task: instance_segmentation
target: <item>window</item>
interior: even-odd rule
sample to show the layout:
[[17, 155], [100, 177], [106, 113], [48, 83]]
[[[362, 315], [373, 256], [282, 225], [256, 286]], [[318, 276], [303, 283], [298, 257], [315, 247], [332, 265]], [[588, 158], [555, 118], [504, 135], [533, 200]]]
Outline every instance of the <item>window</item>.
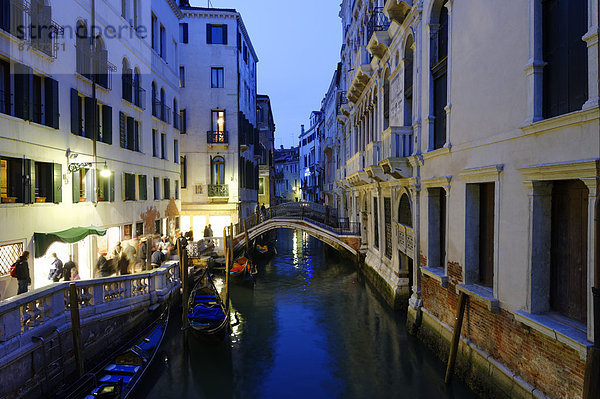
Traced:
[[179, 181], [177, 180], [175, 180], [175, 200], [179, 200]]
[[374, 247], [378, 250], [380, 246], [379, 243], [379, 217], [378, 202], [378, 198], [374, 196], [373, 220], [374, 242]]
[[153, 81], [152, 84], [151, 88], [152, 104], [152, 115], [156, 117], [160, 117], [160, 103], [158, 99], [158, 94], [156, 82]]
[[90, 49], [90, 40], [88, 36], [87, 26], [81, 21], [77, 21], [76, 40], [76, 69], [77, 73], [88, 78], [91, 78]]
[[248, 61], [248, 49], [245, 42], [243, 45], [243, 58], [245, 63], [249, 62]]
[[145, 91], [142, 87], [141, 75], [140, 71], [136, 66], [133, 79], [134, 99], [134, 104], [140, 108], [145, 109]]
[[384, 79], [383, 96], [383, 117], [384, 115], [383, 124], [383, 129], [386, 130], [389, 126], [390, 101], [390, 88], [389, 75], [389, 71], [386, 70]]
[[12, 95], [11, 88], [11, 83], [10, 64], [0, 59], [0, 112], [6, 114], [11, 115], [11, 99]]
[[[71, 89], [71, 132], [76, 135], [92, 139], [96, 135], [97, 139], [102, 141], [108, 144], [112, 144], [112, 108], [109, 106], [102, 106], [102, 111], [100, 111], [98, 101], [94, 102], [92, 98], [81, 96], [75, 89]], [[95, 111], [97, 114], [97, 124], [94, 125]], [[102, 131], [99, 131], [99, 127], [102, 127]]]
[[166, 60], [167, 55], [166, 50], [166, 32], [165, 28], [161, 23], [160, 26], [160, 57]]
[[179, 112], [177, 99], [175, 97], [173, 100], [173, 111], [172, 109], [173, 115], [173, 127], [178, 130], [179, 130], [180, 126], [180, 117]]
[[213, 158], [212, 157], [211, 166], [211, 185], [225, 185], [225, 162], [224, 157], [218, 156]]
[[412, 126], [412, 114], [413, 92], [413, 52], [412, 48], [413, 42], [412, 36], [410, 36], [406, 43], [404, 53], [404, 126]]
[[94, 57], [96, 61], [94, 68], [94, 74], [92, 78], [99, 85], [108, 90], [111, 88], [111, 82], [109, 78], [109, 71], [108, 52], [105, 47], [103, 39], [98, 35], [95, 40], [95, 52]]
[[62, 200], [62, 166], [59, 164], [40, 162], [35, 162], [29, 159], [2, 157], [0, 160], [0, 197], [2, 203], [22, 203], [49, 202], [60, 203]]
[[186, 44], [188, 43], [188, 23], [181, 23], [179, 24], [180, 32], [180, 42]]
[[182, 134], [186, 134], [187, 130], [187, 120], [186, 111], [187, 110], [184, 109], [180, 110], [180, 125], [181, 123], [180, 129], [180, 133]]
[[589, 191], [586, 185], [580, 180], [567, 180], [565, 181], [555, 181], [552, 188], [551, 205], [550, 278], [550, 310], [583, 323], [587, 323], [587, 294], [588, 290], [587, 277], [588, 205]]
[[62, 194], [61, 190], [62, 184], [62, 168], [60, 164], [56, 164], [43, 162], [32, 162], [35, 174], [33, 179], [34, 183], [34, 198], [35, 202], [52, 202], [59, 203], [62, 199]]
[[437, 32], [432, 30], [430, 47], [431, 55], [430, 69], [433, 81], [433, 94], [430, 108], [433, 115], [433, 129], [430, 145], [430, 149], [438, 149], [443, 147], [446, 142], [446, 122], [447, 90], [447, 73], [448, 51], [448, 11], [446, 7], [447, 0], [444, 0], [437, 16], [438, 27]]
[[168, 200], [170, 199], [170, 179], [168, 178], [164, 178], [163, 181], [163, 199]]
[[543, 59], [546, 64], [543, 70], [543, 118], [549, 118], [581, 109], [588, 97], [588, 75], [587, 44], [582, 39], [587, 30], [587, 1], [551, 0], [543, 0], [542, 5], [542, 27]]
[[174, 142], [174, 162], [177, 163], [179, 162], [179, 149], [178, 140], [175, 139]]
[[99, 175], [98, 180], [98, 196], [97, 200], [100, 202], [112, 202], [115, 200], [114, 191], [114, 176], [112, 173], [109, 177], [104, 177]]
[[154, 195], [154, 200], [160, 200], [160, 180], [158, 177], [154, 177], [153, 179]]
[[125, 19], [127, 19], [127, 0], [121, 0], [121, 17]]
[[182, 181], [181, 182], [181, 187], [182, 189], [187, 188], [187, 163], [186, 156], [181, 156], [180, 159], [180, 173]]
[[147, 196], [147, 176], [145, 175], [139, 175], [137, 176], [138, 180], [138, 196], [139, 200], [144, 201], [148, 199]]
[[429, 223], [428, 228], [428, 258], [427, 263], [428, 267], [437, 267], [445, 270], [446, 262], [446, 234], [447, 230], [446, 221], [447, 205], [446, 190], [443, 188], [430, 188], [427, 193], [428, 195], [428, 219]]
[[165, 133], [161, 133], [161, 158], [166, 160], [167, 158], [167, 150], [166, 135]]
[[97, 103], [97, 115], [98, 129], [97, 127], [99, 141], [108, 144], [112, 144], [112, 107], [104, 104]]
[[123, 201], [136, 201], [136, 175], [128, 173], [123, 173]]
[[407, 194], [403, 194], [400, 200], [398, 210], [398, 222], [408, 227], [412, 227], [412, 215], [410, 202], [409, 198]]
[[159, 156], [158, 137], [158, 132], [156, 129], [152, 129], [152, 139], [153, 157], [161, 157]]
[[225, 124], [225, 110], [213, 110], [211, 113], [212, 126], [211, 143], [227, 143], [226, 137]]
[[120, 147], [133, 151], [140, 152], [140, 122], [136, 120], [132, 117], [126, 115], [121, 111], [119, 115], [120, 133]]
[[93, 202], [95, 197], [93, 180], [95, 175], [88, 169], [84, 169], [71, 173], [72, 185], [72, 197], [73, 203], [86, 202]]
[[384, 229], [385, 238], [385, 242], [384, 251], [385, 255], [388, 259], [392, 259], [392, 228], [391, 219], [392, 221], [391, 214], [391, 197], [384, 197], [384, 223], [385, 231]]
[[158, 50], [158, 44], [159, 42], [157, 36], [157, 32], [158, 22], [157, 18], [154, 13], [152, 13], [151, 22], [151, 43], [152, 49], [157, 50]]
[[211, 68], [211, 87], [214, 88], [223, 88], [224, 86], [224, 69], [220, 67], [214, 67], [216, 68]]
[[466, 224], [465, 228], [466, 242], [465, 255], [467, 282], [475, 283], [488, 287], [493, 287], [494, 269], [494, 201], [495, 190], [494, 183], [478, 183], [476, 184], [467, 184], [466, 197]]
[[219, 25], [207, 24], [207, 44], [227, 44], [227, 25]]
[[258, 194], [260, 195], [264, 195], [265, 193], [265, 178], [263, 177], [262, 176], [259, 180], [259, 185]]
[[133, 0], [133, 27], [137, 32], [137, 30], [139, 26], [139, 11], [140, 1], [138, 0]]
[[132, 69], [130, 69], [129, 64], [125, 57], [122, 62], [122, 98], [128, 102], [132, 102], [133, 98], [133, 80]]
[[180, 88], [184, 88], [185, 86], [185, 68], [184, 66], [180, 66], [179, 69], [179, 86]]

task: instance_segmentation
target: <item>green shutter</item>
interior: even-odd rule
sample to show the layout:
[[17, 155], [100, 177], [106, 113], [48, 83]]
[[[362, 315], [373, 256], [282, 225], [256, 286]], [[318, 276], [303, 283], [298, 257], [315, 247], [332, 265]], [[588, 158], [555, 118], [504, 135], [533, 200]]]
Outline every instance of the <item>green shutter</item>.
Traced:
[[15, 117], [26, 120], [30, 120], [32, 116], [33, 104], [33, 80], [32, 69], [29, 67], [19, 63], [15, 63], [14, 68], [14, 83]]
[[110, 179], [109, 184], [109, 194], [108, 201], [110, 202], [114, 202], [115, 200], [115, 196], [114, 177], [114, 173], [112, 173], [109, 179]]
[[53, 202], [58, 203], [62, 202], [62, 164], [54, 164], [53, 167]]
[[23, 174], [24, 194], [23, 203], [30, 204], [35, 202], [35, 166], [33, 161], [29, 159], [23, 159]]
[[44, 101], [45, 109], [45, 125], [51, 127], [55, 129], [59, 129], [59, 113], [58, 82], [51, 78], [47, 77], [44, 79], [45, 93], [45, 97]]
[[95, 109], [97, 102], [93, 99], [89, 97], [85, 97], [85, 122], [84, 133], [85, 137], [90, 139], [94, 139], [95, 134], [94, 121]]
[[119, 125], [120, 143], [120, 147], [122, 148], [126, 148], [127, 143], [126, 132], [125, 119], [125, 115], [123, 112], [119, 112]]
[[72, 179], [72, 199], [73, 203], [79, 203], [80, 201], [80, 188], [81, 184], [80, 177], [80, 173], [79, 171], [71, 173]]
[[126, 174], [124, 173], [122, 173], [122, 200], [125, 201], [126, 201], [126, 196], [127, 198], [126, 191]]
[[71, 133], [77, 135], [81, 135], [81, 129], [80, 120], [81, 118], [79, 114], [79, 98], [77, 90], [71, 88], [71, 96], [70, 100], [71, 104]]
[[102, 121], [103, 119], [102, 125], [103, 129], [102, 136], [103, 142], [107, 144], [112, 144], [112, 107], [107, 105], [103, 105], [102, 110]]

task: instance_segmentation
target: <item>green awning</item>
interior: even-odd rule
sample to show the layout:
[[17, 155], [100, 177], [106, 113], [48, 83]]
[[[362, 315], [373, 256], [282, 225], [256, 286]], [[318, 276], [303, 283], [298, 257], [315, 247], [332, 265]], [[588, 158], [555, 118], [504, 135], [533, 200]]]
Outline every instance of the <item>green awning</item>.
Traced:
[[74, 243], [82, 240], [89, 235], [97, 235], [104, 236], [107, 230], [103, 228], [92, 226], [88, 227], [75, 227], [63, 231], [51, 233], [34, 233], [34, 256], [37, 258], [43, 256], [52, 243], [58, 241], [68, 243]]

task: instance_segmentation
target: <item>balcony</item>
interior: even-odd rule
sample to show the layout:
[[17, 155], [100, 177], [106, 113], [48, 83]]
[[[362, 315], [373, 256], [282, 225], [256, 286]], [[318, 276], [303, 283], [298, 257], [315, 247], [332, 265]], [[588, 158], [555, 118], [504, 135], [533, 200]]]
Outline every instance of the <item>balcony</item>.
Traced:
[[387, 0], [383, 8], [383, 11], [391, 20], [396, 22], [401, 26], [410, 11], [413, 5], [413, 0]]
[[154, 98], [153, 103], [152, 115], [167, 124], [170, 124], [171, 114], [171, 109], [165, 104], [159, 100], [155, 99]]
[[390, 22], [383, 12], [383, 8], [378, 7], [373, 10], [370, 17], [367, 27], [367, 36], [369, 40], [367, 47], [368, 52], [379, 59], [382, 59], [387, 51], [391, 40], [387, 32], [390, 25]]
[[385, 173], [397, 179], [403, 178], [412, 177], [412, 168], [406, 158], [411, 156], [413, 151], [413, 132], [412, 127], [396, 127], [392, 126], [385, 130], [382, 135], [383, 143], [383, 159], [379, 163]]
[[368, 84], [371, 78], [373, 72], [370, 64], [371, 64], [372, 57], [364, 47], [361, 47], [356, 54], [354, 61], [352, 70], [350, 72], [352, 77], [349, 86], [349, 91], [347, 95], [348, 98], [351, 102], [356, 103]]
[[336, 115], [341, 115], [343, 111], [342, 110], [342, 105], [346, 104], [348, 103], [348, 99], [346, 95], [346, 91], [341, 91], [337, 93], [336, 110]]
[[370, 183], [371, 181], [367, 174], [364, 170], [363, 166], [364, 160], [364, 156], [362, 152], [356, 152], [347, 162], [347, 180], [349, 184], [354, 186], [358, 186]]
[[116, 66], [108, 61], [108, 54], [106, 50], [98, 49], [94, 52], [87, 46], [83, 49], [76, 49], [76, 69], [77, 73], [92, 81], [107, 90], [112, 90], [112, 73], [117, 71]]
[[181, 129], [181, 117], [180, 113], [179, 113], [174, 110], [173, 113], [173, 125], [176, 130], [180, 131]]
[[228, 131], [208, 131], [207, 134], [207, 143], [210, 144], [228, 144]]
[[217, 185], [209, 184], [208, 187], [208, 197], [211, 198], [229, 198], [229, 194], [228, 185]]
[[133, 90], [134, 90], [133, 95], [134, 105], [144, 110], [146, 109], [146, 90], [140, 87], [136, 87], [134, 83]]

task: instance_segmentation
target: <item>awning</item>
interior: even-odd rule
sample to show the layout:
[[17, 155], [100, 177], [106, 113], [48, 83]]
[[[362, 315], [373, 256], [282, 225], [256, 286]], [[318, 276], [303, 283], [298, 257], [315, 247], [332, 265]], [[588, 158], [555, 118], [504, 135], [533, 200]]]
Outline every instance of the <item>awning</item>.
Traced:
[[107, 230], [103, 228], [92, 226], [88, 227], [75, 227], [63, 231], [51, 233], [34, 233], [34, 256], [37, 258], [43, 256], [52, 243], [58, 241], [68, 243], [74, 243], [82, 240], [89, 235], [97, 235], [104, 236]]

